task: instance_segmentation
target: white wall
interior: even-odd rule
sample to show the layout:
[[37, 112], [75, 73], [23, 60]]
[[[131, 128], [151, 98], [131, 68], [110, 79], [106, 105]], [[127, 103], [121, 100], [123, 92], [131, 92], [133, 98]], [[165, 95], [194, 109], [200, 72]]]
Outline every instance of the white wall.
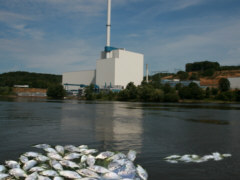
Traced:
[[111, 85], [115, 85], [115, 59], [113, 58], [108, 58], [110, 59], [105, 59], [97, 60], [96, 75], [96, 84], [101, 87], [104, 87], [105, 85], [109, 86], [111, 82]]
[[100, 86], [101, 87], [105, 86], [105, 82], [109, 87], [110, 83], [114, 86], [118, 86], [117, 85], [126, 87], [125, 86], [130, 82], [134, 82], [135, 85], [140, 85], [143, 79], [143, 72], [144, 56], [141, 54], [128, 51], [120, 49], [111, 52], [110, 55], [111, 58], [105, 59], [101, 59], [97, 61], [96, 76], [96, 84]]
[[141, 54], [128, 51], [120, 50], [119, 53], [119, 58], [116, 59], [115, 81], [115, 85], [121, 85], [125, 87], [130, 82], [134, 82], [135, 85], [140, 85], [143, 79], [143, 72], [144, 56]]
[[[97, 83], [96, 82], [96, 70], [89, 70], [87, 71], [71, 72], [69, 72], [63, 73], [63, 77], [62, 84], [83, 84], [88, 85]], [[76, 89], [76, 87], [74, 88], [73, 86], [72, 88], [69, 86], [71, 89]]]
[[233, 89], [240, 89], [240, 77], [237, 77], [233, 78], [228, 78], [228, 79], [230, 83], [230, 88]]

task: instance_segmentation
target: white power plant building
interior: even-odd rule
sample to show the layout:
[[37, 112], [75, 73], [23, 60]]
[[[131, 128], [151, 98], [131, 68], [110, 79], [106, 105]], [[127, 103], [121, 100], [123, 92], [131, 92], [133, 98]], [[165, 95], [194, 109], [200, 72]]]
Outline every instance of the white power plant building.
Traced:
[[96, 66], [96, 70], [72, 72], [63, 73], [63, 84], [67, 90], [76, 90], [81, 85], [88, 85], [93, 84], [97, 85], [100, 89], [103, 88], [110, 87], [125, 88], [128, 83], [132, 82], [136, 85], [140, 85], [143, 79], [143, 73], [144, 55], [139, 53], [131, 52], [121, 48], [115, 48], [110, 46], [110, 38], [111, 16], [111, 0], [108, 0], [108, 5], [107, 28], [107, 42], [104, 50], [101, 54], [101, 58], [97, 61]]

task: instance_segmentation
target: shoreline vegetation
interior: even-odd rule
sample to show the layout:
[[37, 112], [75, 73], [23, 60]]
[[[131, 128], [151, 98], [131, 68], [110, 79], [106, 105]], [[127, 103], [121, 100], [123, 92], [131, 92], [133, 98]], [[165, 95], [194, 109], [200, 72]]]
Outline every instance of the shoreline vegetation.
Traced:
[[[22, 72], [12, 72], [0, 74], [0, 96], [5, 96], [12, 97], [17, 95], [14, 92], [14, 85], [28, 85], [29, 88], [38, 88], [47, 89], [47, 94], [48, 98], [57, 99], [76, 99], [83, 100], [114, 101], [144, 102], [187, 102], [191, 103], [200, 102], [210, 103], [208, 102], [229, 103], [240, 102], [240, 89], [230, 89], [230, 83], [226, 77], [240, 77], [240, 66], [220, 66], [218, 62], [201, 61], [203, 62], [186, 63], [186, 71], [178, 71], [176, 74], [172, 73], [158, 73], [148, 77], [150, 82], [146, 83], [146, 76], [140, 86], [135, 86], [133, 82], [130, 82], [125, 89], [118, 92], [113, 92], [109, 89], [102, 90], [94, 89], [94, 85], [90, 85], [84, 90], [84, 94], [78, 97], [69, 97], [61, 84], [62, 80], [62, 76], [60, 75], [45, 74]], [[161, 79], [178, 79], [182, 81], [199, 81], [206, 78], [208, 81], [217, 82], [214, 86], [206, 86], [204, 89], [194, 82], [189, 83], [188, 85], [184, 85], [178, 82], [174, 87], [167, 83], [161, 83]]]

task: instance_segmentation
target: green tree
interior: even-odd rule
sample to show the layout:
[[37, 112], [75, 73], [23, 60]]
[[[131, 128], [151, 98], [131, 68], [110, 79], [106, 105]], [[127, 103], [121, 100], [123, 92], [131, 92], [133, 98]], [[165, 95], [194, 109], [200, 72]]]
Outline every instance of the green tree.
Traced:
[[219, 81], [219, 87], [220, 91], [225, 92], [223, 91], [228, 91], [230, 88], [230, 84], [229, 80], [225, 78], [221, 78]]
[[91, 85], [86, 87], [85, 90], [85, 96], [87, 100], [92, 100], [96, 99], [96, 97], [94, 91], [94, 86], [92, 83]]
[[178, 71], [177, 74], [180, 80], [187, 80], [189, 75], [188, 74], [187, 72], [182, 71]]
[[47, 90], [47, 96], [53, 98], [59, 99], [63, 98], [66, 94], [66, 93], [62, 85], [56, 84], [54, 85], [49, 86], [49, 88]]

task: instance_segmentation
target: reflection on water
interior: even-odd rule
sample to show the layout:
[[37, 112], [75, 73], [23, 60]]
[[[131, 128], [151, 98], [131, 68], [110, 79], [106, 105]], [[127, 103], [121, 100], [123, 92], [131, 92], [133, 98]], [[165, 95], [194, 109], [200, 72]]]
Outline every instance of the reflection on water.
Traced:
[[227, 125], [231, 123], [228, 121], [215, 120], [203, 119], [204, 120], [198, 119], [186, 119], [186, 121], [189, 121], [199, 123], [207, 123], [212, 124], [223, 125]]
[[61, 121], [62, 133], [66, 136], [74, 134], [73, 139], [78, 133], [81, 138], [80, 141], [85, 141], [82, 139], [90, 139], [93, 141], [102, 142], [101, 146], [104, 149], [111, 148], [118, 151], [124, 150], [128, 147], [140, 151], [142, 142], [142, 135], [143, 131], [142, 124], [142, 110], [140, 109], [127, 110], [123, 107], [121, 103], [110, 103], [96, 104], [72, 104], [71, 106], [67, 105], [62, 105], [62, 116]]

